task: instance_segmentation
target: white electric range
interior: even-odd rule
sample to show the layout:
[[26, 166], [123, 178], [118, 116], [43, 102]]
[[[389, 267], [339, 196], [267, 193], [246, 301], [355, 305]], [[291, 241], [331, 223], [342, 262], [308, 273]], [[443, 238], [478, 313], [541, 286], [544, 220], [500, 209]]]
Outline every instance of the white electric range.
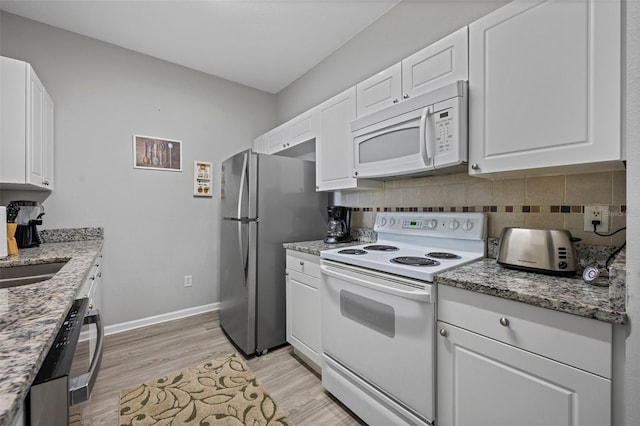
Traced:
[[481, 258], [486, 255], [486, 216], [481, 213], [429, 213], [407, 212], [397, 213], [386, 212], [377, 214], [374, 229], [378, 234], [377, 243], [363, 244], [340, 249], [322, 250], [321, 258], [426, 281], [432, 283], [434, 274]]
[[321, 299], [321, 315], [323, 386], [371, 426], [392, 424], [431, 425], [435, 422], [435, 355], [436, 287], [433, 283], [435, 274], [486, 257], [486, 216], [481, 213], [384, 212], [377, 214], [374, 230], [378, 233], [378, 240], [374, 243], [321, 251], [322, 278]]

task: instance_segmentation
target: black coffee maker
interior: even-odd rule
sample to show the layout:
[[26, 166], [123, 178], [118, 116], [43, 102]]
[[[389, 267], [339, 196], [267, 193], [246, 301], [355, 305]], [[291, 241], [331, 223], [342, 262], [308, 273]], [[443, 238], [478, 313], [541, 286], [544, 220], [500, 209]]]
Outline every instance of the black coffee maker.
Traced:
[[328, 215], [327, 234], [324, 240], [325, 243], [332, 244], [352, 241], [350, 233], [350, 222], [351, 208], [342, 206], [328, 206]]
[[15, 235], [18, 248], [27, 248], [40, 246], [41, 242], [36, 226], [42, 224], [42, 217], [44, 214], [44, 207], [36, 201], [14, 201], [9, 204], [14, 211], [18, 211], [15, 220], [17, 225]]

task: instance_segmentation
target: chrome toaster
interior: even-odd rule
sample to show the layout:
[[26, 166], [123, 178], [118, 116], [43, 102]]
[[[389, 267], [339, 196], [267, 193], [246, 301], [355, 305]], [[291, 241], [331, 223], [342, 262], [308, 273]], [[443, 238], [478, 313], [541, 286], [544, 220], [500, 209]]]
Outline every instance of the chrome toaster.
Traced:
[[498, 249], [497, 262], [505, 267], [543, 273], [561, 275], [573, 275], [577, 269], [577, 261], [573, 244], [574, 239], [569, 231], [563, 230], [552, 230], [517, 228], [504, 228], [501, 232]]

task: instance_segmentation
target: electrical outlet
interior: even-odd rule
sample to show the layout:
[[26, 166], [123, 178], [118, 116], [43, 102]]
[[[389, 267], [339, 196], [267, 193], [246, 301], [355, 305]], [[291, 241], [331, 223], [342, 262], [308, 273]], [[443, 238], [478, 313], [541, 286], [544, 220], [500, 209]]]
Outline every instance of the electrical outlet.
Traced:
[[602, 205], [584, 205], [584, 231], [588, 231], [593, 232], [594, 228], [593, 221], [600, 221], [600, 224], [596, 225], [595, 230], [600, 233], [609, 233], [609, 223], [610, 219], [609, 212], [609, 207]]
[[191, 287], [192, 285], [192, 275], [186, 275], [188, 276], [184, 276], [184, 287]]

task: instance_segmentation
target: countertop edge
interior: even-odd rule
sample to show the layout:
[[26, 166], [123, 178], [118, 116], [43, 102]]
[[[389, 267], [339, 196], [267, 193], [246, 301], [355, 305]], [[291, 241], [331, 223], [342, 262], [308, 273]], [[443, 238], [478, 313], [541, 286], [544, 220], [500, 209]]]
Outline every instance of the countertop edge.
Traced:
[[[534, 294], [499, 284], [496, 279], [481, 279], [474, 268], [493, 267], [493, 272], [504, 279], [515, 277], [522, 279], [529, 277], [525, 272], [510, 270], [497, 266], [495, 259], [485, 258], [478, 261], [435, 275], [434, 283], [450, 286], [543, 308], [593, 319], [614, 324], [626, 324], [626, 312], [620, 309], [616, 309], [616, 305], [612, 302], [598, 304], [589, 302], [589, 297], [585, 296], [583, 301], [576, 300], [568, 301], [557, 298], [548, 293]], [[320, 251], [326, 249], [337, 248], [342, 245], [326, 244], [321, 240], [286, 243], [282, 244], [285, 249], [297, 251], [314, 255], [320, 255]], [[560, 278], [539, 274], [535, 274], [530, 280], [537, 280], [546, 283], [553, 283], [557, 282], [579, 286], [589, 286], [580, 279]], [[608, 291], [604, 288], [600, 290], [595, 288], [583, 287], [596, 293]], [[345, 243], [344, 246], [362, 244], [361, 240], [350, 243]], [[617, 265], [624, 265], [624, 259]], [[463, 278], [466, 273], [467, 278]], [[470, 275], [473, 279], [468, 279]]]
[[[0, 332], [0, 339], [10, 344], [0, 349], [0, 372], [0, 424], [9, 424], [13, 421], [28, 393], [29, 389], [35, 378], [71, 305], [103, 247], [103, 240], [87, 240], [70, 242], [47, 243], [35, 248], [21, 250], [18, 255], [1, 261], [0, 266], [6, 267], [67, 261], [66, 265], [52, 278], [45, 283], [38, 283], [7, 289], [8, 306], [24, 303], [20, 308], [0, 315], [0, 322], [3, 328]], [[41, 314], [36, 318], [35, 313]]]
[[[445, 285], [543, 308], [619, 325], [626, 323], [626, 312], [618, 309], [610, 302], [608, 295], [608, 288], [592, 286], [577, 278], [565, 278], [536, 274], [503, 268], [496, 264], [495, 260], [485, 258], [453, 270], [444, 272], [435, 276], [435, 283], [439, 285]], [[539, 282], [539, 287], [518, 288], [519, 283]], [[573, 290], [577, 296], [569, 299], [562, 299], [569, 290]]]

